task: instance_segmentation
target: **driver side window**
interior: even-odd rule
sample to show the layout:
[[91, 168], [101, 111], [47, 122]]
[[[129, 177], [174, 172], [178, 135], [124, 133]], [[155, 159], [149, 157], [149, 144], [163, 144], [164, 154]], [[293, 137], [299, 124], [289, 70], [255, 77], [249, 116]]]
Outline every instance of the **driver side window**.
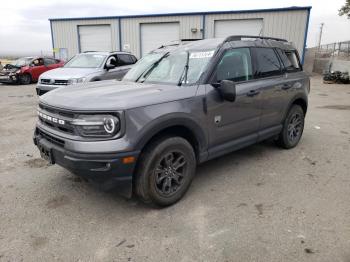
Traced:
[[251, 57], [249, 48], [237, 48], [226, 51], [218, 64], [216, 72], [216, 81], [219, 82], [223, 80], [229, 80], [237, 82], [242, 81], [246, 81], [252, 79], [252, 68]]

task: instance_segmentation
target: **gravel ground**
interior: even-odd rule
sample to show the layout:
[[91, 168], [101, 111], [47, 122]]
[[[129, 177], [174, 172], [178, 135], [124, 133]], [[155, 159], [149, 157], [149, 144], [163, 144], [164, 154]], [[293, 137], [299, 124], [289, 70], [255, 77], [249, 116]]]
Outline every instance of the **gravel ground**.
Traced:
[[49, 166], [42, 160], [32, 142], [37, 100], [34, 86], [0, 86], [0, 261], [299, 261], [350, 262], [350, 85], [323, 85], [320, 77], [313, 77], [309, 108], [303, 138], [298, 147], [292, 150], [282, 150], [274, 146], [272, 142], [261, 143], [209, 162], [199, 167], [191, 188], [183, 200], [171, 207], [159, 210], [150, 208], [134, 200], [126, 200], [113, 193], [102, 192], [58, 166]]

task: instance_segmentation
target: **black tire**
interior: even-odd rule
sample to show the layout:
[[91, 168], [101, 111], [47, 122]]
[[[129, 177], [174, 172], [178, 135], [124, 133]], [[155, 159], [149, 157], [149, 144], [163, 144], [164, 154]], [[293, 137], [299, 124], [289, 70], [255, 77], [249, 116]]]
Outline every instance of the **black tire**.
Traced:
[[193, 148], [189, 142], [183, 138], [179, 137], [163, 137], [152, 142], [142, 153], [138, 161], [138, 165], [135, 176], [135, 182], [134, 187], [136, 195], [140, 198], [140, 200], [148, 204], [152, 204], [158, 206], [168, 206], [174, 204], [184, 196], [190, 185], [195, 174], [196, 166], [196, 158]]
[[302, 135], [304, 128], [304, 121], [305, 115], [303, 109], [298, 105], [293, 105], [290, 109], [287, 115], [283, 124], [283, 128], [277, 140], [276, 141], [277, 144], [283, 148], [287, 149], [294, 148], [299, 142], [302, 136]]
[[32, 81], [31, 75], [29, 74], [24, 74], [19, 76], [19, 80], [20, 84], [22, 84], [26, 85], [31, 83]]

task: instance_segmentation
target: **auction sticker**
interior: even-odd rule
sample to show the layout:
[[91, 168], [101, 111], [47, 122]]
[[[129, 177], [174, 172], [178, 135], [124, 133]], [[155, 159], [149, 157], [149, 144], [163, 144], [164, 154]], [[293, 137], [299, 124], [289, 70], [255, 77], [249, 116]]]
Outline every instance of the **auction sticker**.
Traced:
[[214, 54], [214, 50], [210, 51], [200, 52], [197, 52], [191, 53], [190, 56], [191, 59], [195, 59], [208, 58], [213, 56]]

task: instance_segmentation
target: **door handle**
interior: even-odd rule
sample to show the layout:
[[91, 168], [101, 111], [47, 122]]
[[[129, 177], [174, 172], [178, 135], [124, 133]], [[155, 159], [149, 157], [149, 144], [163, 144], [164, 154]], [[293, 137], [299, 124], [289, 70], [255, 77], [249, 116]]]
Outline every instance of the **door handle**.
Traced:
[[260, 91], [256, 90], [250, 90], [247, 94], [247, 96], [252, 97], [257, 95], [261, 92]]
[[292, 86], [288, 84], [283, 84], [282, 86], [282, 90], [286, 90], [291, 88]]

